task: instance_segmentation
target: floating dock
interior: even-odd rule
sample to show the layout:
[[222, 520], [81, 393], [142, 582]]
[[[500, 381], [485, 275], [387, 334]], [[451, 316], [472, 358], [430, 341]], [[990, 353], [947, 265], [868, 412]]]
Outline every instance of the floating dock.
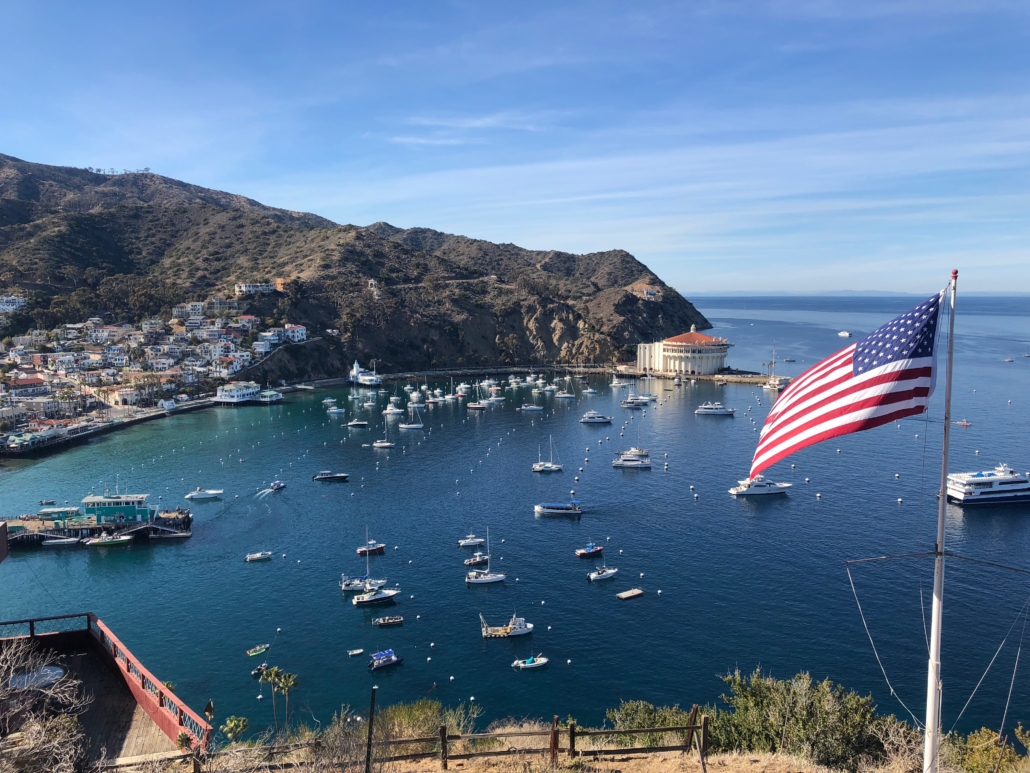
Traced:
[[639, 597], [644, 595], [644, 591], [638, 588], [635, 588], [615, 594], [618, 599], [625, 600]]

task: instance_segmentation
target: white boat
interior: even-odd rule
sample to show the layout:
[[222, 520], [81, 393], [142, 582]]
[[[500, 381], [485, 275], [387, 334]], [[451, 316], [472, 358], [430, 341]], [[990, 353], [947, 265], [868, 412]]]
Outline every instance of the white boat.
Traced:
[[245, 555], [245, 562], [253, 562], [270, 560], [272, 557], [272, 551], [263, 551], [261, 552], [253, 553]]
[[330, 470], [323, 470], [312, 476], [312, 481], [347, 481], [349, 477], [349, 473], [338, 472], [334, 472]]
[[117, 546], [129, 544], [132, 540], [132, 535], [126, 535], [116, 536], [114, 535], [102, 534], [100, 537], [87, 540], [86, 545], [93, 547], [98, 547]]
[[486, 584], [502, 582], [506, 579], [506, 573], [502, 572], [492, 572], [490, 566], [489, 529], [487, 530], [487, 544], [486, 565], [486, 569], [478, 569], [474, 568], [467, 572], [466, 579], [466, 584]]
[[377, 587], [366, 586], [366, 591], [352, 598], [352, 604], [356, 606], [380, 604], [391, 602], [402, 591], [398, 588], [388, 589], [381, 587]]
[[681, 377], [680, 376], [676, 376], [673, 381], [675, 387], [676, 386], [680, 386], [682, 383]]
[[620, 452], [619, 457], [612, 462], [613, 468], [646, 469], [651, 469], [651, 463], [648, 450], [635, 447], [631, 447], [630, 449]]
[[543, 412], [543, 407], [535, 404], [523, 404], [520, 409], [524, 412]]
[[610, 383], [611, 388], [618, 388], [627, 387], [631, 385], [631, 383], [627, 381], [623, 381], [614, 376], [613, 379]]
[[359, 577], [351, 577], [342, 573], [340, 584], [341, 590], [346, 593], [364, 591], [383, 587], [387, 584], [387, 579], [370, 579], [367, 575]]
[[347, 426], [351, 428], [364, 428], [368, 427], [368, 422], [366, 421], [356, 419], [347, 423], [346, 427]]
[[526, 622], [524, 618], [518, 618], [513, 612], [513, 616], [507, 625], [494, 627], [488, 625], [482, 614], [480, 614], [481, 626], [481, 631], [483, 638], [506, 638], [514, 636], [529, 634], [533, 631], [533, 624]]
[[590, 387], [585, 388], [582, 392], [583, 395], [596, 395], [597, 391]]
[[578, 501], [574, 500], [567, 503], [542, 503], [534, 506], [534, 513], [538, 516], [561, 515], [569, 515], [576, 516], [581, 515], [583, 511], [581, 505]]
[[792, 485], [791, 483], [767, 481], [763, 475], [757, 475], [753, 478], [738, 481], [739, 485], [728, 490], [731, 495], [735, 496], [751, 496], [762, 495], [785, 494]]
[[952, 473], [947, 476], [947, 497], [949, 501], [965, 505], [1017, 503], [1022, 502], [1030, 502], [1030, 473], [1020, 474], [1007, 464], [999, 464], [994, 470], [971, 473]]
[[489, 555], [477, 550], [473, 554], [470, 558], [464, 560], [463, 564], [467, 567], [472, 567], [487, 564], [489, 560]]
[[614, 567], [608, 567], [605, 565], [596, 567], [594, 571], [589, 572], [587, 576], [589, 581], [596, 581], [608, 579], [612, 577], [617, 573], [618, 569]]
[[704, 403], [695, 410], [695, 415], [709, 415], [734, 416], [736, 409], [723, 406], [721, 402], [709, 402]]
[[513, 668], [520, 670], [539, 668], [547, 665], [550, 660], [541, 654], [521, 660], [515, 660], [512, 664]]
[[483, 545], [485, 541], [483, 538], [479, 538], [473, 534], [469, 534], [464, 538], [457, 541], [458, 547], [477, 547]]
[[612, 417], [605, 416], [594, 410], [589, 410], [579, 421], [580, 423], [589, 424], [612, 424]]
[[80, 537], [67, 537], [47, 536], [42, 543], [42, 546], [47, 547], [63, 547], [77, 545], [81, 542]]
[[848, 338], [852, 337], [852, 335], [849, 331], [843, 330], [845, 331], [839, 331], [838, 336], [844, 338]]
[[400, 409], [396, 406], [390, 403], [383, 411], [383, 415], [390, 416], [399, 415], [403, 415], [404, 411]]
[[363, 407], [368, 408], [372, 408], [376, 407], [377, 403], [377, 402], [373, 400], [370, 400], [363, 403]]
[[371, 659], [367, 667], [373, 671], [401, 664], [404, 659], [396, 655], [392, 649], [387, 650], [374, 653], [371, 655]]
[[189, 500], [197, 500], [195, 501], [215, 499], [224, 494], [224, 490], [218, 489], [203, 489], [199, 487], [197, 489], [185, 495], [185, 498]]
[[347, 412], [343, 407], [338, 407], [334, 405], [326, 410], [327, 415], [343, 415]]
[[408, 422], [403, 422], [398, 425], [398, 428], [402, 430], [423, 430], [424, 426], [420, 415], [416, 408], [414, 418]]
[[574, 399], [576, 394], [569, 392], [563, 390], [556, 393], [554, 396], [557, 399]]
[[538, 462], [533, 464], [531, 468], [533, 472], [546, 473], [561, 472], [563, 468], [561, 464], [554, 461], [553, 439], [549, 436], [550, 459], [547, 461], [543, 461], [540, 455], [540, 449], [538, 445]]
[[331, 407], [336, 404], [337, 400], [333, 397], [327, 397], [323, 399], [322, 404], [327, 407]]
[[386, 439], [379, 439], [372, 442], [372, 447], [381, 449], [386, 448], [394, 448], [396, 444]]

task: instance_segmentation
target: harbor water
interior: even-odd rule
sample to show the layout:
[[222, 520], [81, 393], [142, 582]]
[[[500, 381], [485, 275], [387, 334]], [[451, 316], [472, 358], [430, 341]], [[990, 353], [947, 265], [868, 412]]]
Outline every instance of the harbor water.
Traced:
[[[38, 510], [41, 498], [76, 504], [90, 492], [148, 493], [163, 506], [189, 505], [195, 514], [192, 540], [101, 549], [22, 548], [0, 566], [0, 619], [96, 612], [150, 669], [196, 708], [213, 698], [218, 716], [245, 715], [255, 727], [273, 721], [268, 691], [252, 679], [248, 648], [275, 640], [268, 661], [300, 677], [291, 701], [299, 722], [326, 723], [343, 704], [362, 708], [374, 683], [382, 704], [431, 697], [450, 705], [475, 700], [485, 718], [570, 716], [595, 725], [621, 700], [644, 699], [657, 704], [718, 702], [727, 671], [761, 668], [780, 678], [804, 671], [874, 696], [881, 711], [910, 717], [888, 687], [875, 658], [845, 570], [845, 560], [931, 551], [936, 519], [943, 388], [937, 390], [928, 416], [823, 443], [774, 466], [766, 476], [794, 484], [787, 496], [735, 501], [726, 490], [745, 476], [772, 394], [748, 385], [651, 381], [657, 401], [643, 413], [618, 407], [625, 393], [594, 377], [596, 395], [564, 400], [542, 394], [543, 414], [515, 410], [533, 399], [528, 388], [505, 391], [506, 405], [475, 414], [449, 402], [424, 411], [425, 431], [402, 431], [388, 421], [393, 450], [367, 447], [383, 434], [385, 395], [368, 411], [343, 388], [291, 394], [280, 405], [209, 409], [151, 422], [39, 460], [6, 460], [0, 468], [0, 513], [7, 518]], [[1030, 470], [1030, 306], [1025, 299], [961, 298], [956, 331], [954, 417], [972, 424], [952, 429], [951, 471], [989, 470], [1001, 461]], [[728, 363], [759, 371], [777, 349], [776, 374], [791, 376], [846, 344], [837, 331], [863, 336], [920, 300], [893, 298], [707, 298], [696, 303], [733, 345]], [[1028, 597], [1027, 575], [949, 559], [944, 619], [944, 728], [951, 726]], [[918, 718], [923, 714], [932, 562], [926, 557], [857, 564], [851, 572], [870, 632], [896, 694]], [[1030, 570], [1030, 507], [1013, 505], [974, 510], [948, 506], [947, 549], [963, 555]], [[1016, 655], [1018, 626], [959, 723], [959, 730], [999, 725]], [[356, 609], [339, 589], [340, 573], [363, 574], [365, 528], [387, 551], [371, 560], [373, 573], [402, 588], [396, 606]], [[495, 570], [508, 572], [504, 584], [466, 587], [459, 538], [489, 529]], [[516, 613], [535, 625], [533, 634], [508, 640], [482, 639], [479, 616], [498, 626]], [[373, 676], [348, 650], [392, 647], [404, 665]], [[605, 545], [604, 561], [619, 570], [614, 579], [590, 584], [585, 576], [600, 560], [577, 558], [573, 551], [591, 540]], [[567, 500], [572, 490], [585, 509], [581, 519], [534, 518], [534, 503]], [[652, 471], [611, 468], [616, 452], [632, 444], [651, 449]], [[1017, 671], [1009, 719], [1030, 719], [1030, 668]], [[561, 474], [535, 475], [529, 469], [551, 440], [564, 469]], [[710, 399], [738, 408], [736, 417], [696, 416], [693, 409]], [[511, 661], [542, 653], [552, 661], [544, 670], [514, 672]], [[226, 490], [220, 501], [187, 503], [182, 496], [199, 486]], [[583, 425], [577, 419], [590, 408], [615, 417], [611, 425]], [[351, 473], [349, 482], [315, 483], [310, 477], [324, 469]], [[371, 620], [382, 614], [404, 615], [403, 627], [376, 629]], [[331, 394], [348, 413], [341, 418], [327, 416], [321, 401]], [[272, 550], [272, 561], [245, 564], [245, 554]], [[641, 598], [619, 601], [614, 594], [637, 586]], [[368, 419], [369, 430], [347, 429], [347, 420]], [[288, 484], [282, 492], [267, 491], [276, 478]]]

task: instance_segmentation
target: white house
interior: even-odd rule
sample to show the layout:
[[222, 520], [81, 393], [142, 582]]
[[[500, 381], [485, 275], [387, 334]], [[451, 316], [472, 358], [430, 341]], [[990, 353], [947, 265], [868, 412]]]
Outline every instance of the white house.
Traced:
[[6, 296], [0, 296], [0, 313], [12, 313], [25, 306], [27, 302], [25, 298], [19, 296], [10, 295]]
[[275, 291], [275, 287], [270, 283], [235, 283], [235, 295], [241, 296], [270, 293]]
[[286, 324], [284, 330], [284, 334], [286, 339], [293, 342], [304, 342], [307, 338], [307, 334], [306, 327], [302, 325]]

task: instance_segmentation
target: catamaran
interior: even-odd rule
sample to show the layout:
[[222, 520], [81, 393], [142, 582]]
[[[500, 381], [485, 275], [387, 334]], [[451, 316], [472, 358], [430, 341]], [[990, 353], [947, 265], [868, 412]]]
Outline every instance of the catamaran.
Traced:
[[554, 461], [553, 437], [549, 435], [549, 439], [550, 457], [548, 461], [543, 461], [540, 455], [540, 449], [538, 445], [538, 462], [533, 464], [531, 468], [533, 472], [545, 473], [560, 472], [563, 468], [561, 464]]

